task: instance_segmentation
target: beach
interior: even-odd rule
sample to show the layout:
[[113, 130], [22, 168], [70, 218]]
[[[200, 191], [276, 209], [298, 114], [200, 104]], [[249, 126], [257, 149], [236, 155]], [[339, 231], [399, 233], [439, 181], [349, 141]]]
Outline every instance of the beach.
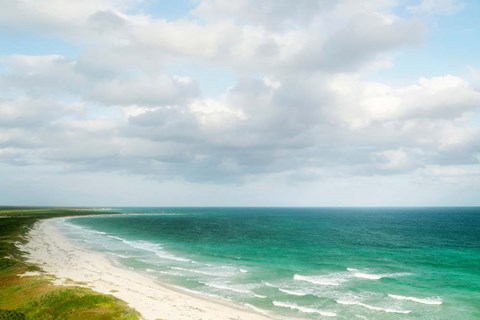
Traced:
[[126, 302], [140, 313], [145, 320], [164, 319], [206, 319], [213, 320], [236, 319], [263, 320], [272, 318], [265, 315], [259, 314], [227, 302], [185, 292], [178, 288], [160, 283], [146, 275], [123, 268], [119, 266], [102, 254], [89, 251], [76, 245], [58, 231], [55, 225], [55, 219], [48, 219], [37, 222], [28, 234], [28, 242], [20, 247], [27, 252], [28, 261], [36, 264], [42, 268], [45, 273], [55, 276], [55, 284], [85, 286], [99, 292], [112, 295]]
[[478, 304], [479, 292], [478, 253], [480, 217], [476, 208], [335, 209], [325, 208], [152, 208], [115, 208], [116, 214], [102, 214], [48, 219], [37, 222], [27, 235], [28, 240], [21, 250], [28, 253], [25, 258], [55, 277], [55, 284], [82, 286], [104, 294], [111, 294], [139, 312], [146, 319], [323, 319], [330, 318], [347, 319], [360, 318], [381, 320], [406, 319], [450, 319], [461, 313], [463, 319], [478, 319], [480, 315]]

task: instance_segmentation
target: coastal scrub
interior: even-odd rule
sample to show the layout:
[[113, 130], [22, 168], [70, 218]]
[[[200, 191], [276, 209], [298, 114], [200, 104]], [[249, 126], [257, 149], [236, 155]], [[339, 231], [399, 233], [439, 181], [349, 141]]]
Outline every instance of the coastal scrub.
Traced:
[[53, 278], [42, 274], [40, 268], [25, 261], [23, 254], [16, 244], [26, 240], [22, 237], [36, 221], [47, 218], [78, 215], [99, 214], [95, 211], [79, 209], [23, 208], [5, 208], [0, 208], [0, 319], [42, 319], [46, 320], [63, 319], [74, 320], [78, 319], [109, 320], [135, 320], [140, 319], [139, 314], [124, 302], [110, 295], [100, 294], [90, 289], [76, 286], [64, 286], [52, 285]]

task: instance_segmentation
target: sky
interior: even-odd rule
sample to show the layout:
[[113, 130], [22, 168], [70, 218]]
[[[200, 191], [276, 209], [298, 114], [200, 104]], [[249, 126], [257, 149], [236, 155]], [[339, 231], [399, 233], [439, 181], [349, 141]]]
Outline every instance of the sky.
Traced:
[[475, 0], [159, 0], [0, 0], [0, 205], [93, 206], [480, 206], [480, 27], [480, 2]]

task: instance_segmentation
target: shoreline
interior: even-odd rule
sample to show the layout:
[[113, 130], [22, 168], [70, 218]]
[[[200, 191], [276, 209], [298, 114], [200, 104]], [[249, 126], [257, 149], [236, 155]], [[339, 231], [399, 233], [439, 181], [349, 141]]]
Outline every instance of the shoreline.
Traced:
[[46, 273], [56, 277], [55, 284], [67, 286], [72, 285], [87, 287], [104, 294], [110, 294], [124, 301], [131, 307], [140, 313], [145, 320], [194, 319], [222, 320], [227, 319], [244, 320], [263, 320], [272, 319], [271, 317], [232, 303], [185, 291], [180, 288], [161, 283], [143, 274], [116, 265], [104, 255], [76, 246], [55, 227], [56, 218], [37, 221], [26, 235], [27, 243], [21, 245], [21, 249], [27, 252], [27, 261], [36, 264]]

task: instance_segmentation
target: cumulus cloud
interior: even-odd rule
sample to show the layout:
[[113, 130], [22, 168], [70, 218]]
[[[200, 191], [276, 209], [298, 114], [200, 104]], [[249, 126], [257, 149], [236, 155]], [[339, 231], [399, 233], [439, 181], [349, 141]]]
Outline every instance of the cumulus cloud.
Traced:
[[38, 1], [24, 0], [15, 1], [1, 0], [2, 9], [0, 13], [0, 23], [3, 25], [12, 29], [30, 32], [31, 31], [40, 33], [45, 32], [64, 35], [75, 32], [84, 27], [86, 22], [90, 17], [95, 15], [99, 16], [103, 12], [116, 12], [120, 14], [123, 11], [127, 10], [139, 1], [133, 0], [87, 0], [76, 3], [67, 1], [49, 0], [42, 0]]
[[361, 82], [354, 76], [343, 76], [335, 77], [331, 88], [337, 93], [339, 102], [342, 106], [338, 115], [340, 121], [345, 121], [352, 127], [360, 127], [367, 126], [374, 122], [382, 122], [396, 120], [403, 120], [419, 118], [436, 119], [450, 119], [460, 117], [470, 112], [477, 112], [480, 105], [480, 92], [476, 91], [468, 82], [461, 78], [449, 75], [441, 77], [429, 78], [419, 78], [417, 84], [396, 88], [378, 83]]
[[199, 95], [197, 86], [193, 80], [189, 78], [172, 77], [164, 75], [159, 75], [152, 77], [144, 77], [125, 79], [111, 79], [100, 82], [96, 85], [88, 95], [88, 98], [98, 101], [105, 104], [120, 105], [140, 105], [144, 106], [157, 105], [165, 105], [179, 103]]
[[[256, 179], [275, 177], [291, 183], [346, 177], [409, 175], [423, 177], [463, 177], [463, 172], [446, 169], [478, 166], [480, 93], [475, 85], [459, 75], [424, 77], [395, 85], [369, 79], [370, 68], [394, 59], [391, 54], [400, 48], [419, 45], [427, 36], [426, 26], [414, 15], [418, 13], [450, 13], [459, 8], [459, 1], [420, 1], [408, 7], [413, 17], [402, 17], [395, 13], [400, 3], [392, 0], [350, 1], [239, 1], [209, 0], [199, 1], [191, 13], [179, 20], [164, 20], [136, 12], [137, 1], [110, 0], [73, 2], [46, 0], [36, 2], [23, 0], [14, 2], [4, 1], [0, 17], [0, 25], [13, 31], [56, 37], [79, 47], [77, 54], [11, 54], [0, 57], [0, 161], [11, 165], [56, 164], [68, 171], [133, 173], [155, 179], [181, 179], [198, 182], [223, 183], [250, 183]], [[186, 70], [177, 73], [176, 67], [186, 65], [227, 66], [235, 72], [235, 84], [217, 96], [207, 96], [202, 90], [202, 83]], [[26, 24], [15, 17], [24, 17]]]
[[347, 23], [325, 40], [320, 46], [318, 41], [312, 41], [307, 45], [307, 49], [294, 59], [304, 64], [307, 70], [318, 68], [322, 70], [347, 71], [355, 71], [365, 63], [375, 60], [381, 54], [393, 49], [418, 43], [422, 37], [423, 29], [421, 25], [415, 21], [406, 21], [397, 19], [393, 19], [389, 16], [376, 12], [364, 12], [360, 11], [351, 16]]
[[271, 29], [300, 27], [309, 24], [315, 17], [318, 13], [333, 7], [334, 3], [326, 1], [325, 2], [317, 1], [301, 0], [294, 3], [289, 1], [274, 1], [270, 0], [259, 2], [248, 0], [237, 1], [234, 3], [224, 0], [207, 0], [202, 2], [194, 9], [194, 14], [205, 19], [216, 21], [229, 20], [233, 19], [236, 23], [243, 24], [263, 25]]
[[81, 92], [88, 87], [88, 80], [78, 69], [75, 61], [70, 60], [61, 55], [44, 55], [40, 56], [18, 55], [0, 57], [0, 65], [3, 65], [8, 71], [0, 76], [0, 85], [4, 91], [11, 90], [20, 94], [33, 95], [72, 93], [73, 92]]

